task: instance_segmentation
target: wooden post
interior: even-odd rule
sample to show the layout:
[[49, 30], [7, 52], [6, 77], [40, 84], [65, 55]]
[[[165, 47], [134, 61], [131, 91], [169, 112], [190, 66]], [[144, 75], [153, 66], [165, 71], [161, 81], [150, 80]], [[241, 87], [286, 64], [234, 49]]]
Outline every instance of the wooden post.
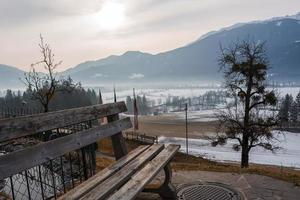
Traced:
[[[113, 147], [114, 153], [116, 160], [117, 160], [126, 155], [127, 155], [128, 151], [126, 145], [125, 140], [122, 134], [122, 132], [120, 132], [116, 134], [112, 136], [111, 136]], [[115, 114], [107, 117], [108, 123], [115, 121], [119, 119], [119, 114]]]

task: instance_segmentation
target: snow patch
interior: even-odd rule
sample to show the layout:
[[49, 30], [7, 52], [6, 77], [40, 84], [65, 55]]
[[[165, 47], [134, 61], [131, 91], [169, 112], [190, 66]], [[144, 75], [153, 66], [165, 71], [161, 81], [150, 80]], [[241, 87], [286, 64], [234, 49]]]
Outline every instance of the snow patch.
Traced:
[[[250, 155], [250, 162], [253, 163], [273, 165], [300, 168], [300, 133], [283, 132], [285, 134], [281, 134], [275, 131], [276, 137], [279, 140], [278, 145], [282, 148], [273, 153], [260, 147], [256, 147], [251, 150]], [[234, 140], [230, 140], [223, 146], [219, 146], [215, 147], [211, 146], [211, 142], [209, 140], [201, 139], [189, 139], [189, 153], [196, 156], [201, 156], [208, 159], [213, 160], [226, 162], [239, 162], [241, 157], [241, 152], [238, 152], [232, 149], [232, 145], [238, 143]], [[171, 137], [159, 137], [159, 143], [168, 144], [177, 144], [181, 145], [180, 151], [186, 153], [185, 138]]]
[[92, 74], [91, 78], [97, 78], [105, 76], [104, 75], [100, 73], [97, 73], [93, 75]]
[[144, 75], [140, 73], [134, 73], [130, 75], [129, 78], [132, 79], [139, 79], [144, 78]]
[[280, 21], [276, 23], [276, 26], [281, 26], [282, 22], [283, 21]]

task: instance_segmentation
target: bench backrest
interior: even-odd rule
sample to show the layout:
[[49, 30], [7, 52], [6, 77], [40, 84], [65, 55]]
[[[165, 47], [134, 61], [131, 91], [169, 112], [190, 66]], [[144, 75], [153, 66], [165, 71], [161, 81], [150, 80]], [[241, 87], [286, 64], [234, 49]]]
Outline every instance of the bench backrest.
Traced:
[[106, 117], [108, 122], [107, 124], [102, 125], [54, 139], [49, 141], [40, 143], [31, 147], [0, 156], [0, 180], [8, 177], [63, 155], [67, 153], [81, 148], [96, 142], [105, 137], [111, 137], [115, 155], [117, 159], [127, 154], [127, 151], [122, 133], [123, 130], [130, 128], [132, 125], [129, 118], [119, 119], [119, 113], [125, 112], [127, 109], [124, 102], [118, 102], [116, 103], [104, 104], [52, 112], [14, 118], [4, 119], [0, 120], [0, 142], [3, 142], [16, 139], [21, 137], [34, 135], [39, 133], [85, 122]]

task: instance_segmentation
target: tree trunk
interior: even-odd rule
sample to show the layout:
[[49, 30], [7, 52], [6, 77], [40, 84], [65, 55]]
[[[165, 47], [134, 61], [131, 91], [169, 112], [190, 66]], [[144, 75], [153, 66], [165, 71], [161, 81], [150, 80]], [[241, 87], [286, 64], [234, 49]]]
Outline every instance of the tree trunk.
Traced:
[[47, 113], [49, 110], [48, 105], [43, 105], [44, 109], [44, 113]]
[[250, 113], [251, 107], [250, 109], [251, 103], [251, 93], [253, 85], [253, 73], [249, 73], [252, 75], [249, 75], [249, 80], [247, 83], [247, 90], [245, 100], [245, 107], [244, 124], [244, 128], [242, 142], [242, 147], [241, 164], [241, 168], [248, 168], [249, 166], [249, 125]]
[[247, 137], [243, 137], [242, 151], [241, 156], [241, 168], [248, 168], [249, 166], [249, 156], [248, 139]]

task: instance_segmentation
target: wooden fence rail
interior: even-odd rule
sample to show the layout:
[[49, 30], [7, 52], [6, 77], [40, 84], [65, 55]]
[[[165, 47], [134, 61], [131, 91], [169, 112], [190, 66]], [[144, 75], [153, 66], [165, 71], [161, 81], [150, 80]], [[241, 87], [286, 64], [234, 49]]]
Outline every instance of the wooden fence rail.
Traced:
[[125, 138], [129, 140], [132, 140], [147, 144], [153, 144], [158, 143], [158, 136], [151, 136], [147, 135], [144, 133], [133, 132], [133, 131], [131, 132], [127, 131], [129, 132], [125, 132]]

